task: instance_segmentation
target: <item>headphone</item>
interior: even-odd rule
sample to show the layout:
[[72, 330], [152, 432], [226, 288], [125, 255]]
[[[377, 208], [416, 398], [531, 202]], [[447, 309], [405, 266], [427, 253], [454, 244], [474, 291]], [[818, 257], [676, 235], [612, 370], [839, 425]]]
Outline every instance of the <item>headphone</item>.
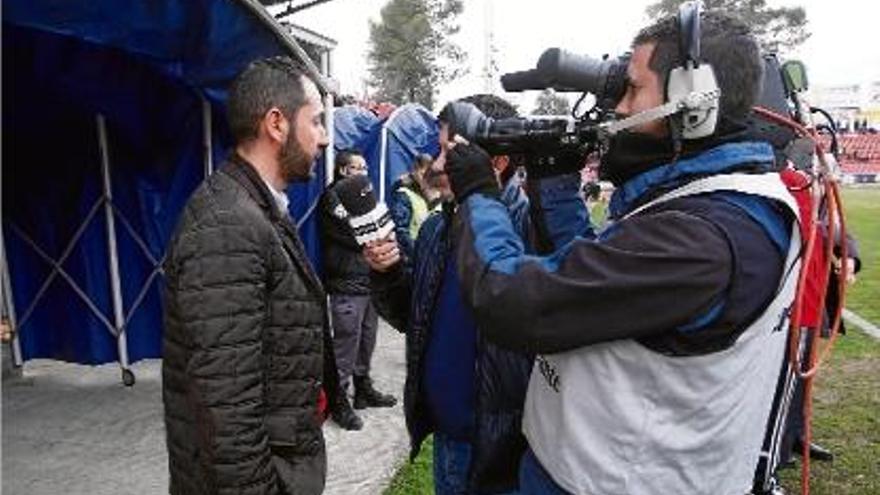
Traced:
[[720, 103], [720, 91], [711, 65], [700, 61], [700, 15], [701, 9], [699, 1], [688, 1], [680, 6], [678, 15], [679, 47], [681, 66], [671, 69], [667, 75], [665, 91], [665, 101], [663, 105], [639, 112], [623, 119], [607, 121], [599, 125], [599, 134], [601, 139], [606, 139], [623, 130], [666, 117], [670, 123], [672, 137], [678, 149], [683, 140], [694, 140], [712, 135], [716, 128]]
[[711, 65], [700, 61], [701, 35], [700, 24], [701, 6], [699, 1], [689, 1], [680, 5], [678, 14], [679, 46], [681, 66], [671, 69], [667, 77], [666, 88], [666, 102], [680, 101], [684, 102], [684, 108], [671, 119], [673, 135], [685, 140], [691, 140], [705, 137], [715, 133], [720, 102], [720, 91]]

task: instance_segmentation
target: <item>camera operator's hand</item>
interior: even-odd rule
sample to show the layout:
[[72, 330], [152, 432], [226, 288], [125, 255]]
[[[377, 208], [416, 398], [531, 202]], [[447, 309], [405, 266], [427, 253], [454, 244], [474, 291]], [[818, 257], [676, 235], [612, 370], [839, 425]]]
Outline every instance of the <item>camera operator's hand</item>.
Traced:
[[456, 143], [447, 153], [445, 169], [450, 181], [451, 187], [457, 201], [462, 202], [471, 194], [478, 192], [497, 197], [500, 193], [499, 186], [492, 165], [490, 156], [481, 148], [472, 144]]

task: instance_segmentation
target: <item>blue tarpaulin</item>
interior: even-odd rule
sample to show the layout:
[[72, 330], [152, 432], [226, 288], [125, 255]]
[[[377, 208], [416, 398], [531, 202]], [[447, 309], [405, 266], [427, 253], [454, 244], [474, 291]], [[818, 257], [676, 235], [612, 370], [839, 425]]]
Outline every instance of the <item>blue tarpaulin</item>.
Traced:
[[387, 200], [387, 196], [392, 184], [411, 169], [418, 155], [424, 153], [436, 156], [439, 150], [438, 139], [438, 128], [436, 120], [433, 114], [422, 106], [415, 104], [410, 104], [400, 107], [391, 114], [385, 124], [387, 142], [383, 153], [384, 163], [384, 171], [383, 198]]
[[[110, 258], [117, 252], [122, 309], [129, 361], [161, 356], [161, 278], [157, 270], [182, 207], [205, 174], [206, 135], [210, 136], [211, 162], [221, 166], [231, 144], [225, 121], [226, 86], [245, 65], [256, 58], [290, 53], [291, 45], [267, 17], [255, 14], [252, 0], [3, 0], [3, 238], [23, 359], [49, 358], [94, 365], [122, 359], [117, 345]], [[355, 148], [365, 154], [375, 186], [387, 191], [396, 178], [410, 169], [417, 153], [437, 153], [437, 128], [432, 114], [422, 107], [407, 104], [384, 122], [360, 107], [343, 107], [334, 115], [336, 150]], [[323, 189], [325, 169], [319, 163], [314, 180], [293, 186], [288, 192], [306, 249], [316, 266], [320, 266], [320, 248], [314, 207]], [[112, 203], [105, 198], [102, 169], [106, 149]], [[111, 250], [106, 209], [111, 204], [117, 250]], [[106, 130], [103, 147], [99, 128]]]
[[[225, 121], [225, 89], [233, 77], [253, 59], [291, 52], [276, 28], [252, 10], [255, 3], [244, 0], [3, 0], [3, 233], [23, 359], [50, 358], [95, 365], [119, 359], [115, 337], [108, 329], [114, 323], [107, 230], [97, 115], [104, 117], [120, 275], [123, 314], [131, 361], [161, 355], [161, 278], [153, 274], [188, 196], [203, 178], [205, 157], [203, 101], [210, 105], [212, 160], [219, 167], [230, 147]], [[301, 230], [309, 253], [315, 260], [319, 252], [314, 218], [303, 218], [322, 190], [323, 168], [316, 168], [317, 180], [291, 188], [292, 213], [302, 221]]]
[[335, 135], [334, 146], [337, 152], [347, 150], [360, 152], [364, 157], [368, 167], [368, 173], [377, 191], [379, 187], [381, 152], [381, 132], [384, 121], [365, 108], [353, 105], [348, 105], [334, 110], [334, 121]]

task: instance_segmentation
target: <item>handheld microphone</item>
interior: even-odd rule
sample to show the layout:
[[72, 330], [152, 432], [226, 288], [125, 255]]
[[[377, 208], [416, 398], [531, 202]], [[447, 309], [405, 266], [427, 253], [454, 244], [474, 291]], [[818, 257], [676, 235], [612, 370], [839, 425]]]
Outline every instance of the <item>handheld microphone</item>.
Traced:
[[342, 206], [346, 210], [348, 222], [353, 231], [356, 240], [361, 246], [370, 242], [386, 238], [394, 230], [394, 224], [389, 211], [385, 203], [377, 201], [372, 184], [366, 175], [354, 175], [340, 180], [335, 187], [336, 192]]

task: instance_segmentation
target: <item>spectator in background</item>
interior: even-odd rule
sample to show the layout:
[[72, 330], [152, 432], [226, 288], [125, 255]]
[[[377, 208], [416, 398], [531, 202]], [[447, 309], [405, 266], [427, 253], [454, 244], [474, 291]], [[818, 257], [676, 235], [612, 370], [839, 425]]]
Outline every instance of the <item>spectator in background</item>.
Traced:
[[[832, 234], [829, 230], [826, 205], [820, 203], [819, 214], [820, 222], [818, 226], [812, 259], [806, 261], [808, 270], [802, 304], [801, 325], [805, 330], [820, 328], [820, 334], [824, 339], [829, 337], [840, 300], [838, 281], [842, 270], [847, 284], [853, 284], [862, 266], [856, 239], [848, 233], [842, 240], [839, 230]], [[803, 439], [804, 431], [804, 386], [802, 378], [795, 378], [795, 388], [787, 418], [786, 431], [781, 445], [780, 466], [792, 465], [791, 454], [801, 455], [804, 449]], [[813, 198], [810, 187], [811, 179], [801, 172], [789, 169], [782, 172], [782, 176], [798, 201], [802, 218], [810, 218]], [[811, 458], [821, 461], [831, 461], [834, 457], [833, 452], [812, 441], [807, 449]], [[804, 362], [813, 343], [806, 330], [803, 335], [802, 353]], [[826, 250], [829, 242], [833, 243], [832, 250], [831, 270], [826, 272], [827, 261]], [[842, 242], [846, 243], [847, 259], [842, 259]], [[841, 334], [845, 333], [844, 323], [841, 319], [839, 330]], [[824, 306], [820, 298], [825, 288]], [[806, 238], [806, 223], [802, 229]]]
[[428, 184], [428, 175], [433, 159], [430, 155], [420, 154], [413, 165], [412, 171], [404, 175], [393, 184], [389, 204], [389, 208], [395, 224], [395, 235], [400, 249], [406, 259], [412, 259], [414, 244], [422, 224], [432, 212], [439, 211], [440, 203], [440, 192]]
[[8, 343], [12, 341], [14, 336], [14, 332], [12, 327], [9, 321], [5, 317], [0, 320], [0, 343], [4, 344]]
[[364, 424], [352, 408], [348, 397], [350, 385], [354, 381], [354, 409], [362, 409], [368, 407], [393, 407], [396, 403], [395, 397], [376, 391], [369, 373], [371, 361], [375, 346], [378, 323], [378, 317], [371, 300], [370, 270], [362, 256], [361, 251], [348, 222], [348, 213], [339, 201], [335, 187], [340, 179], [354, 175], [367, 175], [366, 161], [356, 150], [339, 151], [335, 157], [334, 181], [327, 189], [320, 200], [320, 234], [323, 248], [324, 286], [330, 297], [331, 323], [333, 331], [333, 342], [339, 376], [340, 394], [331, 414], [334, 421], [346, 430], [360, 430]]

